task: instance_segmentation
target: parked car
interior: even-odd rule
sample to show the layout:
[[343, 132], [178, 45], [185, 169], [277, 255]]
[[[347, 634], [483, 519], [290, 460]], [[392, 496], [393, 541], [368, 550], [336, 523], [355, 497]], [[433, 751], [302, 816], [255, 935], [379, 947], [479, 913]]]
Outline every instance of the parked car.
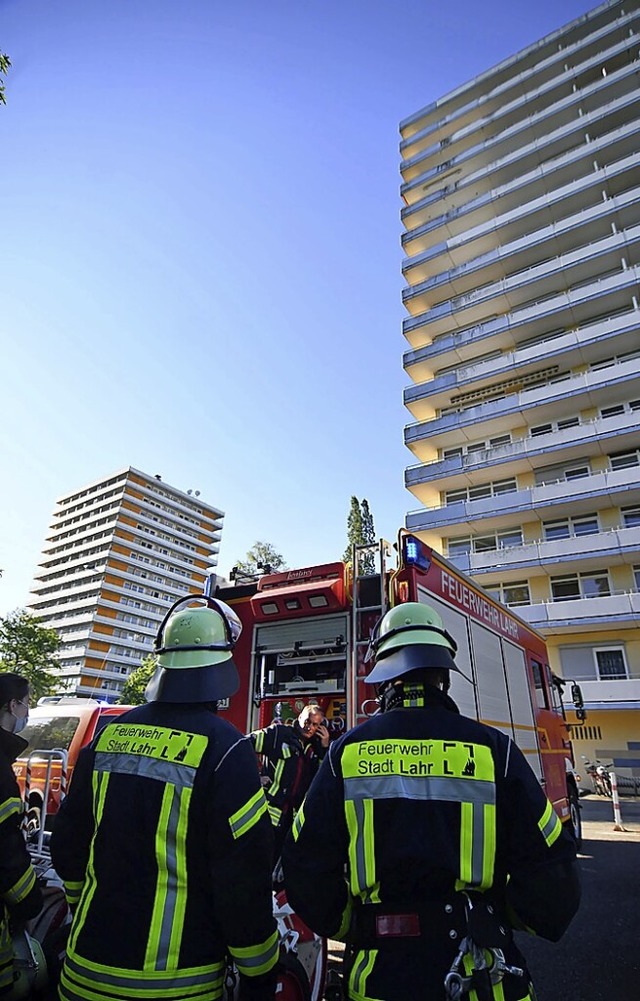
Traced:
[[37, 706], [30, 709], [28, 726], [20, 733], [30, 743], [24, 755], [16, 760], [14, 767], [21, 793], [24, 798], [28, 762], [31, 768], [30, 782], [27, 807], [38, 816], [42, 813], [48, 766], [50, 769], [46, 813], [47, 818], [53, 817], [59, 808], [62, 782], [62, 757], [50, 759], [40, 752], [59, 750], [67, 751], [67, 764], [66, 783], [70, 781], [79, 752], [108, 723], [132, 707], [103, 703], [90, 698], [53, 697], [40, 700]]

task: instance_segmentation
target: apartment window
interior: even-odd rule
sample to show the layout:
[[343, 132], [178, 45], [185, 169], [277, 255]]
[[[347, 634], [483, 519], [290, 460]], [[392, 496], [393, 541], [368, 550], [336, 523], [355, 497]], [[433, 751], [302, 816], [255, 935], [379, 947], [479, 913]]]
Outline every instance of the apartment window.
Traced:
[[549, 541], [599, 533], [599, 527], [597, 514], [593, 514], [574, 518], [557, 519], [557, 520], [543, 522], [544, 541]]
[[640, 566], [634, 566], [633, 569], [634, 580], [635, 590], [640, 592]]
[[640, 525], [640, 505], [635, 506], [623, 507], [621, 510], [624, 528], [633, 527]]
[[640, 464], [640, 454], [637, 449], [623, 452], [615, 453], [610, 456], [610, 469], [615, 470], [632, 467], [636, 466]]
[[511, 478], [506, 480], [498, 481], [492, 483], [466, 488], [462, 488], [444, 492], [444, 504], [447, 505], [459, 502], [479, 500], [507, 493], [513, 492], [517, 490], [517, 482], [515, 478]]
[[597, 671], [599, 680], [615, 680], [626, 679], [628, 676], [625, 660], [624, 651], [622, 648], [594, 648], [593, 652], [595, 658]]
[[588, 460], [578, 460], [573, 464], [569, 465], [565, 464], [546, 467], [536, 471], [535, 476], [535, 482], [536, 486], [540, 486], [563, 481], [570, 481], [588, 476], [590, 475], [590, 466]]
[[622, 415], [624, 412], [624, 405], [622, 404], [608, 407], [600, 409], [600, 418], [606, 418]]
[[605, 570], [588, 573], [566, 575], [551, 577], [551, 588], [552, 600], [557, 601], [605, 596], [611, 595], [608, 574]]
[[513, 606], [530, 604], [530, 593], [528, 581], [516, 581], [509, 583], [486, 588], [487, 593], [496, 600], [506, 605]]

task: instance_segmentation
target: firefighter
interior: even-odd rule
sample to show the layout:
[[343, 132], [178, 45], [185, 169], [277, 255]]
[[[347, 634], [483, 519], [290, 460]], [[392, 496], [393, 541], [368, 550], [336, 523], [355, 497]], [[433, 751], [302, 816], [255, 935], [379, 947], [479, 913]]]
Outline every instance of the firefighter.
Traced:
[[20, 827], [22, 812], [22, 802], [12, 763], [28, 747], [28, 742], [19, 735], [29, 720], [29, 681], [17, 674], [2, 671], [0, 675], [0, 997], [11, 993], [17, 975], [14, 969], [14, 951], [11, 936], [24, 928], [27, 921], [37, 915], [42, 906], [42, 897]]
[[74, 915], [59, 990], [60, 1001], [167, 998], [176, 1001], [213, 1001], [222, 997], [227, 954], [234, 962], [240, 977], [240, 998], [247, 1001], [271, 1001], [274, 996], [279, 944], [272, 908], [271, 877], [272, 831], [253, 751], [239, 731], [216, 715], [217, 701], [236, 693], [240, 680], [231, 655], [242, 625], [230, 606], [207, 596], [191, 596], [176, 601], [160, 626], [155, 645], [159, 665], [146, 690], [147, 705], [137, 707], [104, 728], [78, 758], [69, 792], [56, 818], [51, 843], [53, 864], [63, 880]]
[[289, 903], [316, 933], [347, 941], [347, 996], [355, 1001], [403, 1001], [414, 996], [436, 1001], [469, 997], [470, 1001], [524, 1001], [535, 998], [525, 963], [513, 941], [512, 928], [525, 929], [555, 942], [563, 934], [578, 907], [580, 892], [573, 839], [565, 830], [520, 750], [503, 732], [461, 715], [447, 692], [456, 649], [437, 612], [425, 604], [409, 602], [387, 611], [374, 631], [369, 653], [376, 661], [366, 680], [378, 686], [379, 713], [334, 742], [284, 844], [283, 863]]
[[267, 727], [250, 732], [248, 736], [257, 753], [262, 755], [265, 778], [264, 783], [269, 812], [275, 835], [274, 864], [279, 860], [284, 839], [291, 826], [295, 812], [300, 806], [326, 752], [330, 738], [322, 710], [317, 704], [310, 704], [304, 707], [292, 725], [283, 725], [282, 721], [287, 712], [283, 703], [280, 707], [277, 719]]

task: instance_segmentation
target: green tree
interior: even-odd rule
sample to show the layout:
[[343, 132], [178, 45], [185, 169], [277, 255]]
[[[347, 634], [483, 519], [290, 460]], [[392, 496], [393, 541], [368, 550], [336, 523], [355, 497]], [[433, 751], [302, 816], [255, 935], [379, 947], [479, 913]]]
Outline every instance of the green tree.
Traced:
[[31, 689], [31, 698], [33, 703], [43, 696], [51, 694], [60, 683], [57, 675], [60, 665], [55, 656], [59, 650], [61, 642], [55, 629], [43, 626], [40, 619], [23, 609], [19, 609], [0, 619], [0, 670], [17, 673], [28, 679]]
[[118, 703], [126, 705], [139, 705], [145, 703], [146, 699], [144, 694], [147, 685], [154, 673], [157, 666], [157, 658], [154, 654], [150, 654], [142, 659], [140, 666], [132, 671], [123, 686]]
[[[347, 545], [342, 561], [351, 563], [353, 545], [374, 545], [376, 540], [373, 517], [367, 500], [363, 499], [361, 504], [356, 496], [351, 496], [350, 509], [347, 521]], [[360, 553], [358, 574], [373, 574], [375, 570], [375, 553]]]
[[232, 571], [233, 578], [244, 577], [256, 578], [266, 573], [274, 573], [288, 568], [283, 556], [276, 551], [273, 545], [267, 542], [257, 541], [247, 553], [245, 559], [237, 561]]
[[5, 91], [5, 83], [3, 78], [7, 73], [11, 65], [9, 57], [4, 54], [0, 53], [0, 103], [6, 104]]
[[362, 515], [360, 505], [357, 497], [352, 495], [350, 502], [350, 508], [347, 521], [347, 545], [343, 557], [343, 561], [347, 563], [351, 563], [352, 557], [352, 549], [354, 545], [361, 545], [363, 541], [362, 534]]

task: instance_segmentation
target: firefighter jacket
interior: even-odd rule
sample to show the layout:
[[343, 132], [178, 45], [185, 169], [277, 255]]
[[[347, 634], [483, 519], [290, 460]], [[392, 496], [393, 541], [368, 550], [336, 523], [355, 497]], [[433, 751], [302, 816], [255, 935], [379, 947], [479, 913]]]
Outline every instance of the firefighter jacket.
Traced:
[[275, 828], [281, 825], [290, 826], [295, 812], [300, 806], [326, 752], [319, 739], [304, 740], [297, 722], [291, 725], [275, 722], [263, 729], [253, 731], [247, 735], [258, 754], [262, 755], [264, 773], [270, 781], [265, 790], [270, 818]]
[[213, 1001], [222, 997], [226, 953], [230, 954], [241, 976], [241, 998], [272, 999], [279, 948], [272, 906], [271, 877], [272, 832], [252, 748], [236, 729], [203, 705], [154, 703], [136, 708], [104, 728], [78, 758], [68, 795], [55, 820], [51, 843], [53, 864], [63, 880], [74, 915], [60, 986], [60, 1001], [97, 1001], [162, 998], [177, 1001]]
[[[357, 1001], [402, 1001], [415, 996], [445, 1001], [444, 980], [468, 932], [469, 901], [478, 905], [477, 915], [487, 911], [509, 964], [526, 967], [511, 938], [513, 924], [554, 940], [562, 934], [578, 906], [579, 895], [573, 839], [566, 832], [520, 750], [504, 733], [460, 715], [454, 702], [438, 689], [426, 686], [413, 691], [401, 706], [369, 719], [333, 743], [285, 842], [283, 857], [284, 876], [290, 905], [315, 932], [333, 938], [346, 938], [350, 949], [348, 997]], [[492, 997], [497, 1001], [519, 1001], [532, 997], [526, 968], [522, 976], [507, 975], [487, 995], [471, 990], [464, 998]], [[461, 959], [462, 975], [470, 975], [473, 965], [468, 955]]]
[[22, 802], [12, 763], [28, 747], [27, 740], [0, 727], [0, 995], [13, 985], [13, 953], [10, 924], [22, 924], [37, 914], [42, 906], [42, 894], [36, 882], [36, 877], [20, 826], [22, 814]]

